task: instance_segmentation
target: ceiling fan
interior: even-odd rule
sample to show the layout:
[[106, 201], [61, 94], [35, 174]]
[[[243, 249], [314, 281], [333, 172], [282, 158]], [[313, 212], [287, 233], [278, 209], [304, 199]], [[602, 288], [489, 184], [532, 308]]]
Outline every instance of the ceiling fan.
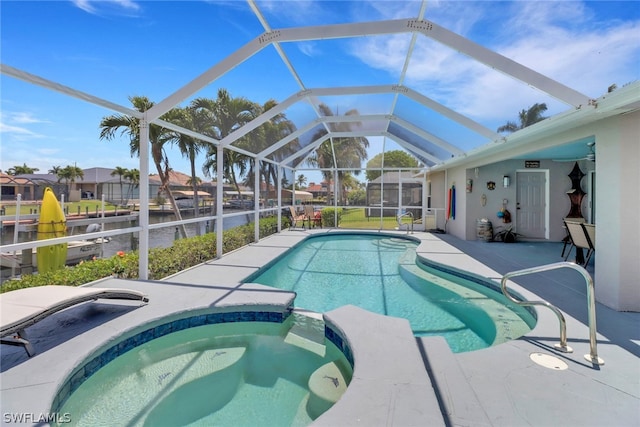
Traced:
[[576, 158], [558, 159], [553, 159], [553, 161], [562, 162], [570, 162], [582, 160], [595, 161], [595, 141], [591, 141], [586, 144], [589, 149], [588, 153], [583, 157]]

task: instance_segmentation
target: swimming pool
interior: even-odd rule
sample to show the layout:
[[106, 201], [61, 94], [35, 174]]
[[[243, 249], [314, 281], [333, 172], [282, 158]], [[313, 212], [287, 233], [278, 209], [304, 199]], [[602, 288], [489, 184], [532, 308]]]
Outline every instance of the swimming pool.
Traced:
[[[146, 425], [218, 425], [251, 426], [263, 424], [266, 419], [273, 425], [306, 426], [333, 405], [345, 391], [352, 374], [352, 364], [330, 339], [325, 339], [325, 329], [320, 330], [320, 340], [313, 341], [291, 332], [300, 324], [292, 314], [282, 323], [275, 321], [233, 321], [249, 317], [251, 313], [223, 313], [209, 316], [224, 323], [204, 324], [168, 333], [129, 349], [130, 344], [149, 335], [149, 329], [112, 347], [86, 363], [61, 389], [70, 394], [58, 398], [62, 406], [54, 412], [68, 415], [76, 426]], [[153, 328], [153, 334], [161, 334], [181, 325], [206, 322], [207, 316], [196, 316], [186, 320], [182, 319]], [[115, 349], [125, 351], [96, 370], [93, 366], [111, 355]]]
[[449, 273], [444, 273], [417, 261], [416, 252], [417, 244], [414, 240], [396, 235], [357, 233], [333, 233], [309, 237], [267, 266], [245, 279], [244, 283], [253, 282], [296, 292], [295, 306], [322, 313], [350, 303], [375, 313], [406, 318], [410, 323], [415, 336], [439, 335], [445, 337], [453, 352], [464, 352], [484, 348], [517, 338], [530, 331], [536, 323], [532, 313], [506, 299], [487, 279], [485, 284], [478, 278], [464, 279]]

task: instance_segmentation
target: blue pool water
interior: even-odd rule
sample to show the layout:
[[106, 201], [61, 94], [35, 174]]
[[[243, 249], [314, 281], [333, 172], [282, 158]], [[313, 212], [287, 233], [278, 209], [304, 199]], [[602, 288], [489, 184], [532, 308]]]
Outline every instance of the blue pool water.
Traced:
[[507, 300], [501, 293], [476, 283], [439, 272], [416, 262], [416, 241], [380, 234], [336, 234], [312, 236], [287, 252], [273, 263], [245, 280], [296, 292], [295, 306], [317, 312], [326, 312], [344, 305], [352, 304], [373, 312], [408, 319], [415, 336], [439, 335], [444, 337], [454, 352], [462, 352], [484, 348], [517, 338], [530, 331], [536, 322], [531, 313]]
[[290, 319], [284, 323], [238, 322], [192, 327], [151, 340], [120, 355], [88, 377], [75, 389], [57, 412], [69, 415], [74, 426], [239, 426], [273, 425], [278, 426], [307, 426], [334, 403], [318, 397], [314, 391], [327, 390], [336, 401], [345, 390], [351, 378], [352, 367], [340, 350], [329, 339], [321, 344], [310, 342], [290, 333], [294, 315]]

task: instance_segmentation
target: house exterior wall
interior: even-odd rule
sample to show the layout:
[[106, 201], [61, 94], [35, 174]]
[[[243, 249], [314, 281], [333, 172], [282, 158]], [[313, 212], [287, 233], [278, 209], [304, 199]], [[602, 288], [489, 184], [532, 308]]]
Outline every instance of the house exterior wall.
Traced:
[[596, 299], [606, 305], [620, 311], [640, 311], [640, 223], [638, 217], [640, 202], [640, 111], [632, 113], [596, 124], [596, 186], [597, 190], [596, 205], [597, 217], [596, 240], [596, 263], [595, 276], [596, 284]]
[[[536, 150], [595, 136], [596, 163], [583, 160], [578, 162], [582, 172], [586, 175], [581, 184], [584, 191], [588, 191], [587, 180], [588, 172], [595, 167], [596, 179], [596, 194], [595, 207], [597, 214], [595, 268], [596, 300], [618, 311], [640, 311], [640, 222], [637, 217], [640, 203], [640, 112], [636, 111], [625, 115], [606, 118], [566, 131], [542, 137], [527, 144], [473, 159], [465, 164], [452, 167], [445, 171], [431, 172], [433, 200], [431, 206], [446, 208], [446, 192], [453, 182], [458, 190], [456, 220], [448, 222], [446, 231], [460, 238], [469, 240], [476, 239], [476, 219], [482, 216], [497, 222], [496, 212], [501, 206], [502, 197], [508, 199], [508, 209], [514, 214], [516, 197], [515, 172], [524, 168], [524, 160], [507, 160], [516, 157], [527, 158], [526, 153]], [[549, 199], [550, 203], [549, 228], [549, 240], [558, 241], [566, 235], [561, 222], [569, 210], [570, 203], [566, 193], [571, 187], [571, 180], [567, 177], [575, 162], [556, 162], [550, 159], [540, 159], [540, 170], [549, 169]], [[509, 174], [512, 183], [509, 189], [504, 189], [501, 184], [503, 174]], [[465, 182], [468, 177], [474, 180], [472, 193], [465, 193]], [[589, 207], [587, 196], [582, 201], [582, 213], [586, 218]], [[486, 182], [490, 180], [496, 181], [496, 190], [487, 192]], [[483, 208], [480, 203], [480, 198], [483, 193], [487, 195], [487, 205]], [[479, 177], [475, 177], [475, 167], [479, 167]]]
[[[520, 159], [508, 160], [477, 167], [477, 176], [475, 167], [466, 169], [467, 180], [473, 180], [472, 190], [469, 194], [465, 191], [467, 210], [466, 239], [473, 240], [477, 238], [477, 219], [486, 218], [492, 222], [494, 233], [501, 228], [510, 225], [503, 223], [496, 213], [502, 209], [504, 199], [508, 200], [505, 208], [511, 213], [512, 219], [511, 225], [517, 231], [516, 223], [518, 214], [517, 203], [517, 172], [548, 172], [549, 180], [547, 188], [549, 203], [549, 222], [547, 226], [550, 241], [561, 241], [566, 235], [562, 220], [570, 210], [570, 201], [566, 192], [571, 189], [571, 181], [568, 175], [574, 167], [575, 162], [559, 162], [548, 159], [539, 159], [531, 158], [531, 160], [540, 160], [540, 167], [533, 169], [525, 169], [525, 161]], [[588, 192], [587, 181], [587, 172], [594, 169], [594, 162], [582, 160], [577, 163], [585, 175], [581, 184], [583, 191]], [[585, 197], [582, 202], [582, 212], [586, 219], [589, 199]], [[504, 175], [509, 175], [511, 183], [508, 188], [503, 188], [503, 179]], [[489, 190], [486, 184], [491, 181], [495, 182], [495, 190]], [[486, 205], [482, 205], [482, 195], [486, 195]]]
[[444, 212], [446, 201], [445, 187], [446, 179], [446, 172], [444, 171], [435, 172], [429, 173], [427, 179], [430, 183], [431, 192], [430, 199], [432, 209], [436, 210], [436, 228], [443, 230], [445, 229], [445, 216]]

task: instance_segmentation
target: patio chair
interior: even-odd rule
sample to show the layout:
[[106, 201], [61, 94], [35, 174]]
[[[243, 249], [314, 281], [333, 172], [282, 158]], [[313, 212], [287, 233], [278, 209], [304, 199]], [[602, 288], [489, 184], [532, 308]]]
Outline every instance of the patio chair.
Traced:
[[[562, 242], [564, 243], [561, 255], [561, 257], [566, 259], [565, 256], [565, 251], [568, 245], [569, 247], [569, 253], [570, 253], [572, 246], [571, 237], [565, 224], [564, 228], [565, 228], [567, 233], [565, 237], [563, 238]], [[568, 220], [574, 222], [583, 222], [586, 220], [583, 218], [564, 218], [564, 220]]]
[[322, 229], [322, 220], [321, 215], [319, 212], [315, 212], [315, 211], [312, 205], [304, 205], [304, 214], [308, 221], [311, 228], [312, 223], [314, 227], [318, 226]]
[[583, 264], [584, 260], [583, 250], [587, 249], [587, 257], [590, 257], [591, 253], [591, 248], [584, 228], [582, 227], [583, 223], [578, 221], [564, 220], [565, 224], [569, 233], [571, 241], [571, 246], [565, 257], [565, 262], [571, 253], [571, 251], [575, 246], [576, 250], [576, 263]]
[[84, 287], [62, 286], [54, 286], [50, 285], [21, 289], [0, 294], [0, 342], [4, 344], [22, 346], [24, 347], [29, 357], [34, 355], [35, 351], [26, 334], [25, 329], [55, 313], [78, 304], [99, 299], [110, 299], [137, 300], [147, 304], [149, 300], [147, 296], [137, 291], [125, 289]]
[[589, 245], [589, 249], [585, 259], [585, 266], [588, 264], [595, 251], [596, 233], [595, 224], [590, 224], [582, 223], [581, 225], [584, 231]]
[[291, 221], [290, 230], [296, 228], [300, 228], [305, 229], [305, 221], [307, 218], [305, 214], [298, 214], [293, 206], [290, 206]]

